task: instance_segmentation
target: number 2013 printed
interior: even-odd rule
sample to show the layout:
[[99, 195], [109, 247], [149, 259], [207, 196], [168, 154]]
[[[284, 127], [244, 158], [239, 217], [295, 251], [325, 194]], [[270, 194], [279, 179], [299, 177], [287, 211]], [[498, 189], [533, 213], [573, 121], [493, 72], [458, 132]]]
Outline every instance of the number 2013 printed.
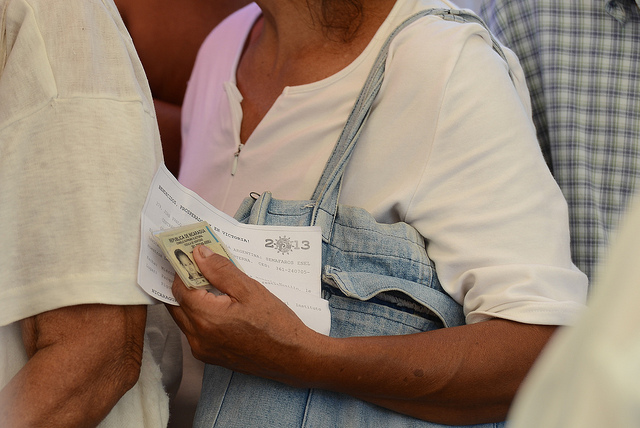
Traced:
[[276, 249], [279, 253], [286, 254], [294, 250], [306, 250], [310, 249], [310, 242], [306, 240], [300, 241], [296, 240], [292, 240], [286, 236], [282, 237], [282, 236], [277, 239], [265, 239], [265, 248], [272, 248]]

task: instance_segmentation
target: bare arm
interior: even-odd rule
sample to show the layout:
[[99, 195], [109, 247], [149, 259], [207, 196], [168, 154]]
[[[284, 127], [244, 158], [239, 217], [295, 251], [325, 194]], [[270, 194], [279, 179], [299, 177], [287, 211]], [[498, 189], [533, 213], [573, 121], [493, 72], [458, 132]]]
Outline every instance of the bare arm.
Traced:
[[174, 176], [178, 177], [179, 173], [181, 146], [181, 106], [157, 99], [154, 99], [154, 102], [162, 144], [165, 165], [171, 171]]
[[531, 325], [496, 319], [476, 324], [411, 335], [336, 339], [321, 335], [307, 328], [294, 313], [259, 284], [244, 275], [225, 259], [215, 255], [205, 259], [195, 250], [194, 255], [202, 273], [227, 296], [216, 296], [203, 290], [188, 290], [177, 278], [173, 286], [173, 294], [182, 306], [169, 308], [172, 314], [187, 336], [195, 356], [203, 361], [286, 383], [293, 386], [322, 388], [346, 393], [408, 415], [444, 424], [467, 424], [504, 420], [516, 390], [536, 357], [554, 330], [554, 327]]
[[414, 417], [446, 424], [461, 425], [504, 420], [517, 389], [535, 359], [553, 331], [554, 327], [523, 324], [504, 320], [495, 319], [476, 324], [411, 335], [333, 340], [330, 350], [313, 363], [325, 368], [317, 372], [309, 370], [310, 384], [321, 388], [337, 390]]
[[30, 360], [0, 393], [0, 426], [15, 427], [47, 426], [52, 427], [94, 427], [103, 419], [122, 396], [137, 382], [141, 364], [146, 311], [145, 306], [115, 306], [94, 304], [67, 307], [43, 313], [22, 321], [23, 340]]

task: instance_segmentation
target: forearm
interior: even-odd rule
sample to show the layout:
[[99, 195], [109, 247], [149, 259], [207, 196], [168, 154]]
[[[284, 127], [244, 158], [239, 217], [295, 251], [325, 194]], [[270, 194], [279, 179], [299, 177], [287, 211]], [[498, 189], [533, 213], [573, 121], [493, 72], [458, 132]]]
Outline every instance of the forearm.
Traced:
[[41, 426], [56, 427], [95, 427], [109, 412], [117, 402], [137, 381], [141, 362], [146, 308], [139, 306], [85, 305], [59, 309], [23, 321], [23, 334], [27, 351], [30, 356], [29, 361], [0, 393], [0, 426], [21, 427]]
[[203, 361], [241, 372], [275, 380], [295, 387], [324, 389], [345, 393], [399, 412], [430, 421], [447, 424], [470, 424], [504, 420], [515, 393], [534, 361], [556, 327], [531, 325], [496, 319], [463, 326], [405, 335], [366, 337], [334, 338], [322, 335], [306, 327], [294, 313], [257, 282], [248, 278], [226, 259], [217, 255], [203, 256], [201, 247], [193, 253], [201, 270], [213, 285], [225, 294], [218, 296], [201, 289], [187, 289], [179, 279], [174, 280], [172, 291], [181, 306], [171, 306], [169, 310], [188, 338], [194, 355]]
[[528, 325], [502, 320], [490, 320], [482, 323], [412, 335], [335, 339], [317, 336], [312, 342], [300, 347], [300, 353], [289, 361], [292, 372], [281, 380], [290, 383], [299, 382], [297, 386], [315, 387], [342, 392], [399, 412], [430, 421], [448, 424], [466, 424], [504, 420], [515, 393], [534, 360], [554, 330], [555, 327]]

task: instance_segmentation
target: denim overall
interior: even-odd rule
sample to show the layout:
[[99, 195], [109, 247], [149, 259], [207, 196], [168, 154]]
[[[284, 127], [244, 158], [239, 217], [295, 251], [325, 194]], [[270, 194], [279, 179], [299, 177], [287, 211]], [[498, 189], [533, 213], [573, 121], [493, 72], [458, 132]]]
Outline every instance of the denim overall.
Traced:
[[[380, 224], [364, 209], [338, 204], [342, 174], [382, 81], [387, 51], [392, 38], [405, 26], [423, 16], [434, 13], [449, 19], [460, 20], [463, 12], [444, 10], [426, 10], [411, 17], [397, 28], [385, 43], [357, 100], [353, 110], [326, 166], [310, 201], [289, 201], [273, 199], [271, 193], [265, 192], [256, 199], [247, 198], [236, 213], [237, 220], [248, 224], [298, 226], [319, 225], [322, 230], [322, 297], [328, 300], [331, 313], [331, 337], [337, 337], [410, 334], [465, 324], [462, 307], [444, 292], [438, 280], [433, 262], [427, 256], [424, 239], [415, 229], [406, 223]], [[389, 427], [438, 427], [442, 426], [403, 415], [343, 394], [323, 390], [294, 388], [278, 382], [235, 372], [218, 366], [206, 365], [201, 395], [193, 427]], [[485, 424], [478, 427], [495, 427], [503, 424]], [[475, 23], [478, 19], [468, 15]]]

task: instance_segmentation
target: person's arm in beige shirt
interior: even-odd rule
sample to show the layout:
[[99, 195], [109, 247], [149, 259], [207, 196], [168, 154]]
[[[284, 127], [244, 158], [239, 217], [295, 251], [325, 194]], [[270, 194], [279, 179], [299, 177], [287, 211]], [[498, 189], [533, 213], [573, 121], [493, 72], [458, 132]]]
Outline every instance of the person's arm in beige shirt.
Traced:
[[38, 426], [57, 427], [93, 427], [100, 423], [118, 401], [138, 380], [141, 365], [146, 317], [146, 306], [119, 306], [92, 304], [66, 307], [46, 312], [21, 321], [23, 339], [29, 358], [27, 363], [0, 392], [0, 426], [13, 428]]

